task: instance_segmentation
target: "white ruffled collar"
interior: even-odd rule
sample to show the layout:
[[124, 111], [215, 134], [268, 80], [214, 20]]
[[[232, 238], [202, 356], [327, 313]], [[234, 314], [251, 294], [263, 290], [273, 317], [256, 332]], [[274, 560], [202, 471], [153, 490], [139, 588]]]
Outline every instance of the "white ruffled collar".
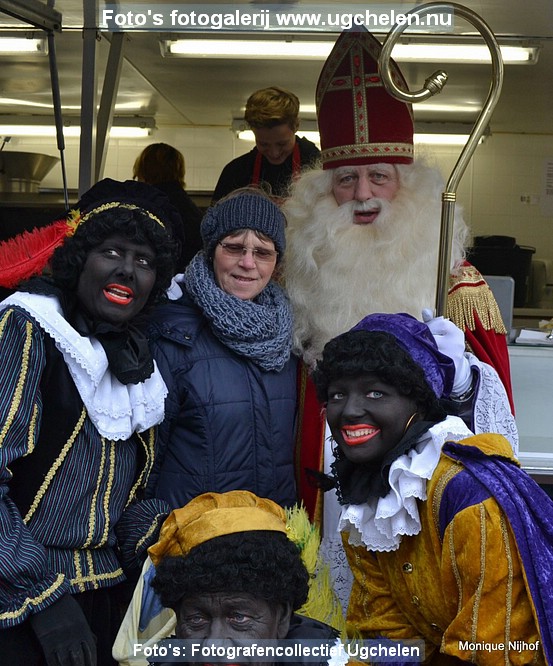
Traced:
[[426, 485], [437, 467], [443, 445], [446, 441], [463, 439], [473, 434], [459, 417], [448, 416], [445, 420], [431, 427], [421, 438], [415, 447], [395, 460], [390, 467], [388, 478], [391, 488], [387, 495], [360, 505], [347, 505], [342, 508], [339, 524], [339, 530], [349, 532], [349, 543], [355, 546], [365, 545], [367, 550], [382, 551], [395, 551], [399, 546], [403, 535], [412, 536], [420, 532], [421, 526], [417, 500], [426, 500]]
[[58, 299], [54, 296], [16, 292], [0, 303], [2, 309], [14, 305], [23, 309], [34, 318], [47, 334], [54, 339], [56, 347], [62, 355], [91, 420], [101, 435], [111, 440], [126, 440], [135, 432], [142, 432], [162, 421], [164, 416], [164, 405], [167, 389], [156, 364], [154, 371], [148, 379], [141, 383], [124, 385], [111, 374], [104, 349], [96, 338], [81, 336], [65, 319]]

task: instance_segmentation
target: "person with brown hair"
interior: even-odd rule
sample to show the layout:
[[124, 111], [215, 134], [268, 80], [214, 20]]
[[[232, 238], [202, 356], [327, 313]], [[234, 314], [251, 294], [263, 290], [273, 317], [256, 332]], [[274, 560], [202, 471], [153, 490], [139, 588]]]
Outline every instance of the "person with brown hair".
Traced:
[[320, 155], [318, 148], [306, 138], [295, 136], [299, 126], [299, 99], [291, 92], [275, 86], [256, 91], [248, 98], [244, 117], [255, 136], [256, 145], [250, 152], [233, 160], [225, 166], [218, 180], [213, 196], [213, 202], [218, 200], [235, 189], [249, 185], [264, 185], [271, 195], [281, 198], [285, 193], [293, 175], [298, 174], [303, 166], [312, 165], [317, 161]]
[[178, 241], [180, 247], [175, 266], [177, 273], [182, 273], [192, 258], [203, 247], [199, 229], [202, 217], [202, 213], [185, 190], [185, 162], [183, 154], [171, 145], [164, 143], [155, 143], [147, 146], [136, 159], [133, 168], [133, 179], [153, 185], [166, 194], [173, 205], [178, 211], [182, 221], [181, 225], [176, 224], [172, 230], [174, 239]]

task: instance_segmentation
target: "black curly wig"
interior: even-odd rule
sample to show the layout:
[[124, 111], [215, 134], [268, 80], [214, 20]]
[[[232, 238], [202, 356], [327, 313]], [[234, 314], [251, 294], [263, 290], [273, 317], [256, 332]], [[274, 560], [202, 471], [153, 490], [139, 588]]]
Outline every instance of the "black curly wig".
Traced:
[[79, 225], [74, 235], [66, 240], [62, 246], [57, 248], [51, 260], [51, 276], [55, 284], [66, 293], [76, 293], [79, 278], [90, 250], [112, 235], [121, 235], [134, 242], [149, 244], [155, 252], [156, 279], [146, 307], [150, 306], [160, 300], [172, 279], [175, 246], [167, 229], [149, 215], [143, 208], [122, 205], [95, 213]]
[[328, 399], [328, 387], [334, 381], [342, 377], [356, 377], [369, 373], [377, 375], [381, 381], [393, 386], [403, 395], [412, 398], [417, 405], [421, 414], [429, 414], [437, 405], [437, 398], [427, 381], [423, 370], [398, 343], [393, 335], [386, 332], [357, 330], [347, 332], [331, 340], [325, 345], [322, 358], [313, 373], [313, 379], [319, 400], [325, 404]]
[[272, 604], [290, 604], [293, 610], [300, 608], [307, 600], [309, 575], [302, 561], [298, 547], [286, 537], [284, 533], [269, 531], [252, 531], [219, 536], [197, 546], [185, 557], [165, 557], [157, 566], [152, 586], [159, 595], [163, 605], [176, 611], [182, 599], [209, 593], [246, 593]]

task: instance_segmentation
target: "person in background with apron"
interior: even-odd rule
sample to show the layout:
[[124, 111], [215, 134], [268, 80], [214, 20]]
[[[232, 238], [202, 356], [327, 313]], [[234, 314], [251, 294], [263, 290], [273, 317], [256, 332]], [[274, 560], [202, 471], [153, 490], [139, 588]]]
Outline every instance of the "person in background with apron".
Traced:
[[284, 197], [292, 177], [299, 174], [303, 166], [312, 165], [320, 158], [320, 152], [315, 144], [303, 137], [298, 137], [296, 133], [299, 127], [299, 99], [291, 92], [275, 86], [255, 91], [247, 100], [244, 118], [255, 135], [255, 147], [249, 152], [229, 162], [224, 168], [217, 183], [213, 196], [213, 203], [236, 189], [250, 185], [261, 186], [272, 196], [276, 198]]

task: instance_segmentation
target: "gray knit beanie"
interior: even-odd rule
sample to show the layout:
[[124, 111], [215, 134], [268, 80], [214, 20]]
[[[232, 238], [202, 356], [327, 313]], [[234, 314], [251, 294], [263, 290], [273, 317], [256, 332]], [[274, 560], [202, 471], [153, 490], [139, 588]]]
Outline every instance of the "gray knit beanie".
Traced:
[[202, 221], [200, 230], [207, 256], [211, 256], [218, 241], [239, 229], [252, 229], [260, 232], [272, 239], [279, 254], [278, 260], [282, 259], [286, 247], [285, 234], [286, 220], [279, 208], [265, 194], [249, 193], [240, 193], [229, 197], [209, 208]]

